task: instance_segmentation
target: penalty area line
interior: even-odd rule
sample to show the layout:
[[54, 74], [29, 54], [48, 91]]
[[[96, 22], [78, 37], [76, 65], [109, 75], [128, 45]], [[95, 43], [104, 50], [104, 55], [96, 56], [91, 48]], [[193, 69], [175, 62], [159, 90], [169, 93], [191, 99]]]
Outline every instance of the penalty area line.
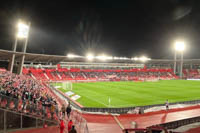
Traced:
[[107, 107], [111, 107], [110, 106], [104, 103], [94, 99], [87, 96], [83, 96], [91, 100], [104, 105]]

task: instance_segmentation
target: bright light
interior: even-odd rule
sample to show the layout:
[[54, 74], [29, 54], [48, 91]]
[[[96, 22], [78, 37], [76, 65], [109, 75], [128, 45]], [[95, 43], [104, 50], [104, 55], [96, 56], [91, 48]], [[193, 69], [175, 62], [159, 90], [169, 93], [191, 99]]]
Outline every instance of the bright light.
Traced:
[[150, 60], [151, 60], [151, 59], [144, 56], [143, 56], [139, 58], [139, 60], [144, 62]]
[[115, 57], [112, 59], [117, 60], [129, 60], [131, 58], [123, 57]]
[[87, 54], [86, 58], [89, 60], [93, 60], [94, 58], [93, 54], [89, 54], [91, 53]]
[[141, 61], [146, 61], [147, 59], [147, 57], [143, 56], [139, 58]]
[[106, 60], [106, 56], [104, 55], [100, 55], [96, 57], [97, 59], [102, 60]]
[[106, 59], [111, 60], [114, 58], [112, 56], [108, 56], [107, 58], [106, 56]]
[[185, 43], [182, 41], [179, 41], [175, 42], [175, 50], [178, 51], [184, 51], [185, 47]]
[[131, 58], [131, 60], [135, 60], [136, 61], [140, 59], [137, 57], [133, 57], [135, 58]]
[[104, 55], [104, 54], [101, 55], [96, 57], [97, 59], [102, 60], [112, 60], [113, 58], [114, 57]]
[[17, 26], [18, 30], [17, 35], [18, 38], [27, 38], [28, 36], [29, 30], [29, 26], [21, 22], [19, 22]]
[[125, 60], [127, 58], [123, 57], [119, 57], [120, 60]]
[[112, 58], [115, 60], [119, 60], [121, 58], [117, 57]]
[[67, 57], [70, 58], [74, 58], [78, 56], [72, 54], [68, 54]]

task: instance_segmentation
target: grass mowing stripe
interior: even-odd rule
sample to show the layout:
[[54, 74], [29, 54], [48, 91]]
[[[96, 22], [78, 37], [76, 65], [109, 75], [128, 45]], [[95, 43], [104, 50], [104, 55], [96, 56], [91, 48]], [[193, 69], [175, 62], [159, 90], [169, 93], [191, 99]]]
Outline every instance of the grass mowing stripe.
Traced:
[[[106, 107], [107, 104], [108, 106], [108, 99], [110, 96], [111, 100], [111, 103], [112, 107], [121, 107], [132, 106], [156, 104], [164, 103], [167, 98], [171, 102], [183, 101], [190, 100], [195, 100], [200, 99], [200, 82], [196, 81], [176, 80], [160, 80], [162, 81], [154, 82], [134, 82], [130, 81], [112, 82], [106, 82], [78, 83], [74, 83], [73, 86], [73, 90], [71, 90], [82, 97], [78, 100], [82, 105], [90, 107]], [[104, 105], [100, 103], [104, 103], [106, 105]], [[62, 86], [62, 83], [59, 85]], [[60, 90], [63, 91], [67, 91], [65, 90]]]

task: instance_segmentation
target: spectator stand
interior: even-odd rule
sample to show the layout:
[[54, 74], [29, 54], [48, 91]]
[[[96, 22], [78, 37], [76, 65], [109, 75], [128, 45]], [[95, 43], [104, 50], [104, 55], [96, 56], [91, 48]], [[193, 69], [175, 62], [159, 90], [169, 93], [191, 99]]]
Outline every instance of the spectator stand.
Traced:
[[5, 133], [17, 130], [21, 129], [19, 130], [30, 128], [36, 128], [43, 127], [44, 124], [47, 124], [49, 126], [57, 125], [58, 124], [57, 121], [41, 117], [42, 116], [36, 116], [32, 114], [19, 112], [13, 111], [14, 110], [0, 108], [0, 132]]
[[158, 69], [152, 68], [146, 69], [148, 68], [142, 68], [118, 69], [90, 69], [70, 68], [71, 69], [64, 68], [54, 69], [28, 68], [23, 68], [23, 73], [27, 75], [33, 75], [35, 79], [46, 81], [54, 82], [63, 81], [67, 81], [80, 82], [101, 81], [133, 81], [142, 80], [144, 81], [149, 80], [149, 81], [157, 79], [158, 81], [159, 79], [164, 80], [176, 79], [178, 78], [175, 74], [174, 76], [172, 69]]
[[[0, 71], [0, 109], [3, 110], [0, 114], [2, 118], [1, 120], [3, 120], [1, 125], [3, 125], [2, 129], [5, 131], [10, 128], [38, 127], [38, 120], [51, 121], [49, 122], [57, 123], [58, 117], [54, 111], [52, 111], [52, 107], [54, 106], [54, 101], [50, 94], [48, 94], [48, 90], [39, 82], [35, 80], [28, 76], [18, 75], [13, 74], [7, 71]], [[19, 125], [13, 126], [13, 122]], [[31, 125], [28, 124], [33, 124]]]

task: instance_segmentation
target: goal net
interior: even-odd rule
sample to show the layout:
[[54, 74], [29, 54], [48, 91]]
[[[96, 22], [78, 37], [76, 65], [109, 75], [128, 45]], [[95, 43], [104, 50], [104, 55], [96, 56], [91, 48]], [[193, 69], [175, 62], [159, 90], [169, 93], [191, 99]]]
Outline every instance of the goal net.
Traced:
[[62, 84], [62, 88], [66, 90], [72, 90], [72, 83], [68, 81], [69, 82], [63, 82]]

